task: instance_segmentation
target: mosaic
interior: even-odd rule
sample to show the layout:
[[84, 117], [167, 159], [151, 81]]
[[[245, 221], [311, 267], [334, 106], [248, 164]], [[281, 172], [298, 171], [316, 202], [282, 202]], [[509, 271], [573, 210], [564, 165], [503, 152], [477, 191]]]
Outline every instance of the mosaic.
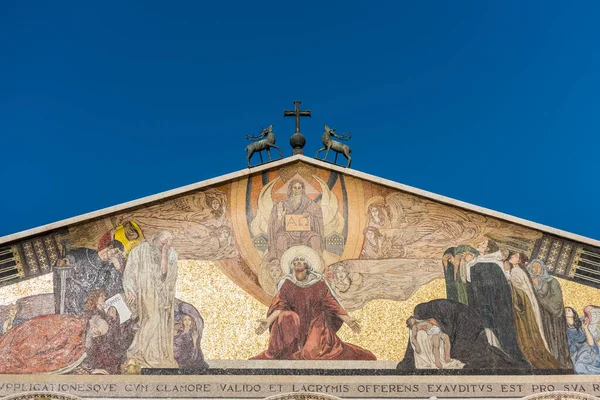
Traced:
[[358, 368], [402, 375], [432, 373], [477, 375], [482, 371], [498, 374], [584, 375], [600, 373], [600, 295], [598, 291], [600, 249], [428, 199], [308, 163], [294, 162], [193, 192], [0, 246], [0, 288], [0, 374], [127, 375], [179, 373], [205, 375], [228, 369], [261, 370], [287, 361], [290, 368]]

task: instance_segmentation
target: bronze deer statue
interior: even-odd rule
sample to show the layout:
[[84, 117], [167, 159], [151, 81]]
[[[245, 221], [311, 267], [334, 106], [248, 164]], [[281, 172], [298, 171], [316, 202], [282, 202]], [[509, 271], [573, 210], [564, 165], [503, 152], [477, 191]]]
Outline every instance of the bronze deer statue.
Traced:
[[270, 161], [271, 161], [270, 148], [276, 148], [280, 153], [280, 160], [283, 156], [281, 150], [276, 144], [275, 146], [276, 138], [273, 132], [273, 125], [271, 125], [267, 128], [261, 128], [262, 130], [258, 136], [254, 136], [246, 135], [245, 140], [257, 140], [249, 145], [244, 149], [247, 151], [247, 158], [248, 168], [251, 168], [250, 159], [255, 152], [258, 152], [262, 163], [263, 161], [261, 152], [266, 150]]
[[333, 137], [342, 140], [348, 140], [352, 138], [350, 132], [343, 134], [338, 134], [335, 129], [331, 129], [326, 125], [324, 125], [325, 131], [322, 137], [322, 143], [324, 147], [318, 150], [315, 158], [317, 158], [319, 153], [326, 150], [326, 154], [323, 160], [326, 160], [330, 149], [337, 153], [336, 154], [334, 163], [338, 162], [337, 161], [337, 157], [340, 153], [344, 155], [348, 161], [346, 168], [349, 168], [351, 164], [351, 155], [350, 157], [351, 150], [349, 146], [347, 145], [331, 139]]

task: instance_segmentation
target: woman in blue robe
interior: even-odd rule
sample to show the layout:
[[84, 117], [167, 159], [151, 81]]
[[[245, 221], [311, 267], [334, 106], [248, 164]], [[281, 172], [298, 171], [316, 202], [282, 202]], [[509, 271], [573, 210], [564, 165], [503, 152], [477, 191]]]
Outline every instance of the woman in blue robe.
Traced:
[[567, 332], [568, 344], [575, 374], [600, 374], [600, 364], [599, 349], [596, 341], [593, 337], [589, 329], [590, 320], [587, 317], [582, 321], [575, 310], [570, 307], [566, 307], [565, 312], [567, 327]]

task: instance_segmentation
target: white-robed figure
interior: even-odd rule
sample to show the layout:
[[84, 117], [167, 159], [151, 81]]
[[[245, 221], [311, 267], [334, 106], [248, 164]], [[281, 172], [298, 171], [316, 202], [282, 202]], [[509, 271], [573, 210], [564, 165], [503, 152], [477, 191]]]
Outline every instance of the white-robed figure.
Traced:
[[133, 314], [139, 317], [139, 328], [127, 353], [128, 359], [136, 359], [142, 368], [179, 368], [174, 356], [173, 343], [174, 306], [175, 290], [178, 271], [178, 254], [172, 247], [173, 235], [168, 231], [159, 231], [150, 240], [136, 246], [129, 255], [123, 278], [123, 286], [128, 303], [132, 309]]

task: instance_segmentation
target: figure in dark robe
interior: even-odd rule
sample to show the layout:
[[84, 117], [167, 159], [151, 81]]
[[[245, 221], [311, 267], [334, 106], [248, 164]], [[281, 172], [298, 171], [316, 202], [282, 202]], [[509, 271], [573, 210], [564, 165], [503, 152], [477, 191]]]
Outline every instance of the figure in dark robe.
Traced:
[[174, 356], [181, 369], [204, 369], [208, 368], [200, 348], [200, 333], [193, 316], [182, 313], [175, 316], [174, 339]]
[[446, 285], [446, 298], [450, 300], [459, 301], [458, 291], [456, 279], [456, 274], [458, 270], [459, 265], [455, 265], [455, 247], [451, 247], [446, 250], [442, 258], [442, 262], [444, 270], [444, 277]]
[[473, 254], [475, 258], [480, 254], [473, 247], [466, 245], [459, 245], [454, 250], [454, 261], [453, 263], [456, 270], [454, 275], [457, 294], [457, 301], [463, 304], [468, 304], [467, 283], [467, 261], [464, 257], [465, 253]]
[[92, 339], [92, 346], [87, 352], [88, 355], [83, 364], [84, 368], [92, 372], [95, 370], [104, 371], [109, 374], [119, 374], [121, 365], [125, 359], [125, 350], [123, 344], [124, 329], [130, 328], [130, 324], [125, 324], [121, 326], [119, 313], [115, 307], [110, 307], [105, 311], [106, 294], [100, 290], [90, 292], [87, 299], [85, 314], [90, 320], [96, 316], [107, 322], [108, 326], [108, 330], [106, 334]]
[[469, 247], [464, 251], [463, 256], [467, 262], [466, 269], [468, 304], [474, 308], [479, 313], [483, 325], [493, 336], [492, 340], [497, 340], [499, 347], [513, 359], [519, 361], [525, 366], [529, 366], [518, 345], [514, 321], [511, 287], [507, 280], [508, 273], [504, 270], [504, 258], [509, 254], [501, 251], [495, 242], [486, 238], [475, 245], [476, 252]]
[[[304, 245], [309, 247], [321, 254], [323, 247], [324, 223], [322, 210], [319, 204], [310, 199], [305, 192], [305, 185], [303, 181], [296, 179], [292, 179], [289, 183], [287, 194], [288, 198], [279, 202], [273, 206], [270, 217], [267, 235], [268, 237], [268, 252], [264, 260], [268, 262], [274, 259], [280, 259], [284, 252], [292, 246]], [[291, 215], [300, 216], [308, 221], [310, 228], [309, 230], [296, 230], [286, 229], [286, 217]]]
[[62, 275], [55, 269], [55, 295], [58, 314], [61, 295], [64, 296], [64, 313], [79, 315], [85, 314], [85, 304], [89, 293], [95, 290], [102, 290], [108, 298], [122, 292], [122, 277], [120, 271], [125, 263], [123, 252], [123, 245], [117, 241], [112, 241], [100, 252], [87, 248], [75, 248], [67, 251], [65, 257], [57, 262], [58, 267], [70, 267], [65, 280], [65, 292], [61, 294], [61, 283]]
[[[502, 373], [509, 373], [509, 370], [530, 369], [518, 361], [513, 359], [500, 349], [489, 344], [481, 318], [477, 311], [472, 307], [452, 300], [442, 299], [438, 299], [417, 305], [414, 310], [414, 317], [420, 320], [435, 319], [443, 332], [447, 333], [451, 342], [451, 358], [460, 361], [465, 364], [463, 369], [483, 370], [482, 369], [503, 370]], [[408, 371], [415, 371], [414, 350], [409, 340], [404, 358], [396, 367]]]
[[567, 330], [563, 298], [561, 287], [559, 282], [547, 272], [547, 268], [543, 261], [536, 259], [531, 262], [528, 268], [541, 310], [542, 321], [545, 335], [550, 351], [562, 368], [569, 369], [573, 368], [568, 345]]
[[261, 321], [255, 333], [261, 334], [270, 328], [269, 348], [251, 359], [258, 360], [264, 359], [313, 360], [375, 360], [376, 358], [371, 352], [355, 345], [343, 342], [336, 334], [344, 322], [355, 332], [359, 332], [360, 328], [356, 320], [350, 317], [338, 301], [323, 276], [311, 270], [307, 257], [298, 254], [291, 262], [290, 273], [281, 280], [265, 319]]
[[105, 371], [109, 374], [119, 374], [122, 363], [125, 359], [125, 353], [122, 349], [123, 346], [121, 345], [122, 335], [118, 312], [115, 307], [110, 307], [108, 311], [96, 314], [107, 321], [108, 325], [108, 330], [106, 334], [92, 339], [92, 344], [90, 350], [88, 350], [88, 357], [83, 364], [90, 365], [92, 372], [95, 370], [101, 370]]
[[527, 363], [518, 345], [514, 321], [513, 305], [511, 287], [507, 281], [503, 271], [496, 263], [476, 263], [471, 269], [471, 281], [468, 288], [469, 305], [476, 309], [480, 315], [484, 328], [490, 329], [498, 340], [501, 348], [512, 358], [526, 365]]

